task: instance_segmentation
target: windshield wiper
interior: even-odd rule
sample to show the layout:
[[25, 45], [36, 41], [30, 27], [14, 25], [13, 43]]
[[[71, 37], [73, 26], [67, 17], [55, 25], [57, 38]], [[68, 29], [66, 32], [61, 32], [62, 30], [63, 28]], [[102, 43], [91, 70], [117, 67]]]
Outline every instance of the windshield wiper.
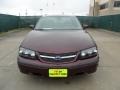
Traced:
[[68, 29], [58, 28], [41, 28], [39, 29], [34, 29], [37, 30], [83, 30], [81, 29], [71, 29], [73, 28]]
[[52, 28], [40, 28], [43, 30], [50, 30], [54, 28]]
[[52, 30], [54, 28], [41, 28], [39, 29], [34, 29], [37, 30]]

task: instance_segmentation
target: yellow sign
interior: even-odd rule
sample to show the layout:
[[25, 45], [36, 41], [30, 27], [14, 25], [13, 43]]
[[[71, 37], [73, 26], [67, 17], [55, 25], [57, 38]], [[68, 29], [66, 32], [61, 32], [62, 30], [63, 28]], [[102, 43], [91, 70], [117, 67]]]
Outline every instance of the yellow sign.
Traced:
[[66, 69], [49, 69], [49, 77], [67, 77], [68, 75], [68, 70]]

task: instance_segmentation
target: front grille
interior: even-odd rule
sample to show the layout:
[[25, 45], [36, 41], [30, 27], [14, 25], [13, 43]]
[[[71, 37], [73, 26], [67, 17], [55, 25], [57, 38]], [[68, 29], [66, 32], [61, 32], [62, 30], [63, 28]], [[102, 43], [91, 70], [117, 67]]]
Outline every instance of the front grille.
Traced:
[[62, 62], [69, 62], [75, 60], [76, 56], [77, 56], [77, 52], [71, 52], [69, 53], [56, 54], [54, 53], [39, 53], [39, 59], [44, 61], [51, 62], [59, 62], [57, 63]]

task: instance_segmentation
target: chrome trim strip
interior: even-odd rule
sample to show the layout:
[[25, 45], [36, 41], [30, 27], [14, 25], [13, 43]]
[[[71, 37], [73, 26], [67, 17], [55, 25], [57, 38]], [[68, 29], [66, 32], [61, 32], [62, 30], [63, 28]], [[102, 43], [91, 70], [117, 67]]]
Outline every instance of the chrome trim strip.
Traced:
[[45, 58], [49, 58], [54, 59], [56, 58], [52, 56], [40, 55], [40, 57]]
[[[62, 59], [73, 58], [77, 56], [78, 55], [70, 55], [68, 56], [63, 56], [61, 57]], [[57, 57], [52, 56], [40, 55], [40, 57], [44, 58], [48, 58], [55, 59]]]
[[73, 58], [77, 56], [75, 55], [69, 55], [71, 56], [66, 56], [60, 57], [63, 59], [69, 58]]

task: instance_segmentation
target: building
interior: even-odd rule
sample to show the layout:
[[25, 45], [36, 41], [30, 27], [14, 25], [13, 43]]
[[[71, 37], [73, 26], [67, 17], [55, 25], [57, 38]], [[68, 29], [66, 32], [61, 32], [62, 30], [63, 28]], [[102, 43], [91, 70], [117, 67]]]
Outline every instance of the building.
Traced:
[[120, 0], [90, 0], [90, 8], [89, 15], [92, 16], [100, 16], [111, 15], [120, 14]]

